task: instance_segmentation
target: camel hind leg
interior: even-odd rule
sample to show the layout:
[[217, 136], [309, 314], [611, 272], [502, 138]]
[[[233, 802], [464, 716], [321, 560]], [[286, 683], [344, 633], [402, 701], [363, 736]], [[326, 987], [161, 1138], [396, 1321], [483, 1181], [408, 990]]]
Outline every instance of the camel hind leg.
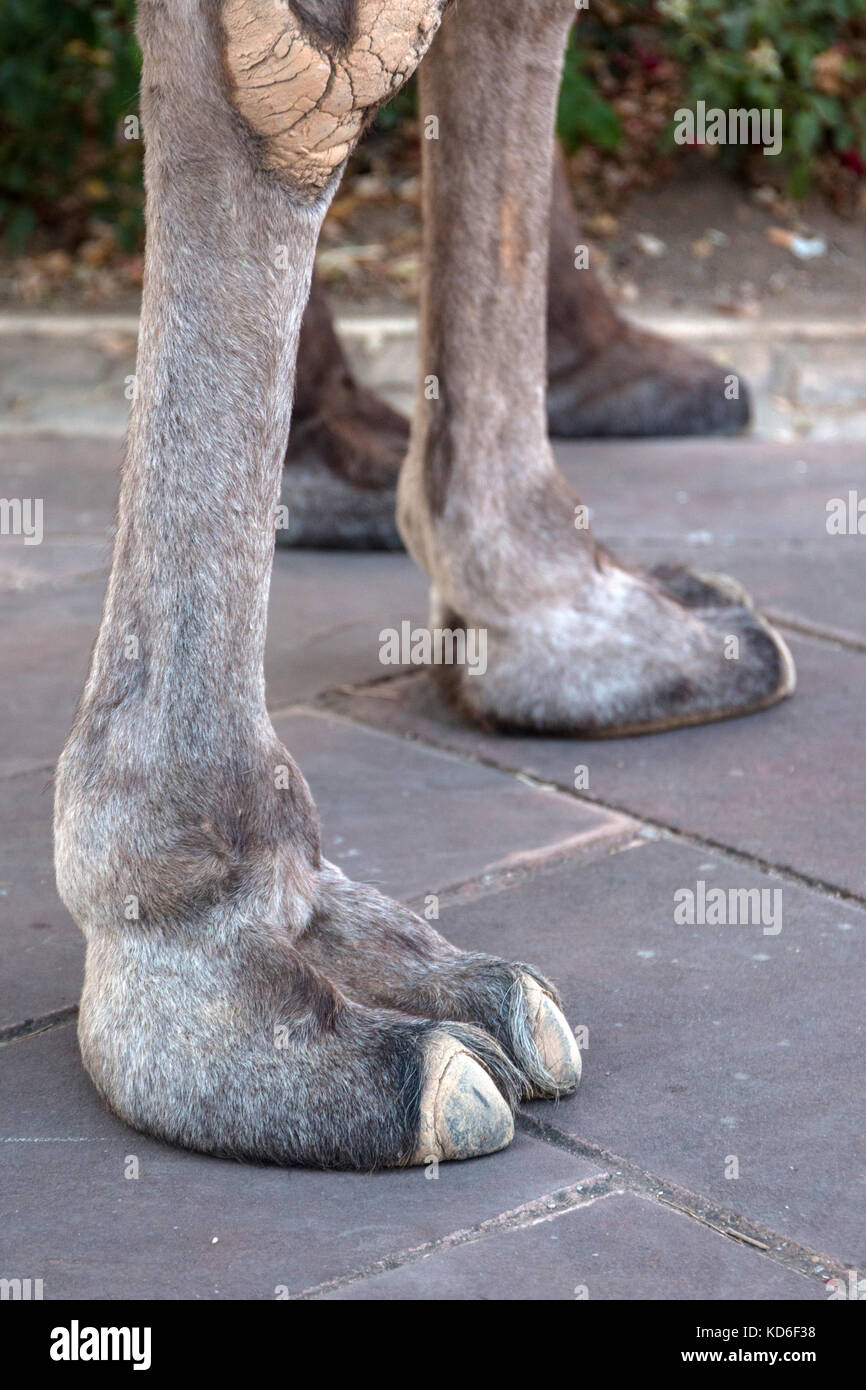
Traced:
[[621, 567], [595, 540], [579, 499], [556, 466], [548, 439], [546, 411], [546, 282], [555, 114], [562, 54], [574, 7], [565, 0], [463, 0], [448, 16], [420, 74], [422, 120], [435, 121], [435, 139], [424, 140], [425, 269], [422, 296], [422, 377], [428, 389], [418, 392], [409, 452], [398, 483], [398, 523], [408, 549], [432, 581], [431, 626], [459, 633], [484, 632], [488, 657], [484, 673], [450, 665], [433, 668], [447, 694], [469, 715], [489, 724], [601, 736], [673, 728], [761, 710], [793, 691], [793, 660], [781, 638], [731, 585], [691, 585], [689, 602], [679, 597], [685, 587]]

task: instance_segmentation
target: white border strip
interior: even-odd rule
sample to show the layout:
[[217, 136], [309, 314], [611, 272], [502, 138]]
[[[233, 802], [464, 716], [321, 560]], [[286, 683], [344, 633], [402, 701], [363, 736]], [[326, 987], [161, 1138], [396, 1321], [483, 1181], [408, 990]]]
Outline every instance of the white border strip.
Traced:
[[[627, 317], [640, 326], [681, 341], [829, 341], [840, 342], [866, 339], [866, 321], [852, 318], [826, 319], [801, 318], [781, 319], [757, 319], [722, 316], [702, 316], [636, 312]], [[29, 336], [64, 338], [83, 338], [108, 332], [137, 335], [139, 318], [133, 314], [77, 315], [0, 313], [0, 336]], [[378, 341], [411, 338], [418, 333], [417, 317], [411, 314], [367, 316], [347, 314], [336, 319], [339, 332], [348, 339]]]

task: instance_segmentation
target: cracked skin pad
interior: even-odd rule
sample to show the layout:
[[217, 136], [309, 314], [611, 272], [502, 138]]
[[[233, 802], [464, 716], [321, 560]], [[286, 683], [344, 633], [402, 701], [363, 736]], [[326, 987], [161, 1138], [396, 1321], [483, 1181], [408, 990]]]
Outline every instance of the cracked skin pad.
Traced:
[[268, 165], [314, 197], [323, 192], [358, 140], [368, 112], [387, 101], [411, 76], [436, 33], [444, 6], [441, 0], [356, 0], [350, 38], [346, 40], [345, 24], [334, 24], [334, 38], [328, 38], [326, 21], [310, 22], [294, 5], [276, 0], [226, 0], [222, 15], [233, 102], [248, 124], [265, 142]]

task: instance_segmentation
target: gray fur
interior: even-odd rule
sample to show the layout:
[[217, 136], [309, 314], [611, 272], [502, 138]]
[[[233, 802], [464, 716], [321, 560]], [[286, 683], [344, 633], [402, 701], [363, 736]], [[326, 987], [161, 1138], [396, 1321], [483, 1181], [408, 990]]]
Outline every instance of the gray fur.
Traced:
[[[322, 148], [310, 149], [280, 102], [280, 41], [267, 0], [141, 0], [148, 240], [137, 385], [123, 472], [113, 568], [89, 677], [56, 777], [56, 863], [59, 892], [88, 940], [79, 1032], [84, 1062], [106, 1102], [131, 1125], [175, 1143], [237, 1157], [365, 1169], [414, 1159], [429, 1079], [425, 1064], [448, 1033], [486, 1069], [509, 1106], [520, 1096], [557, 1094], [530, 1025], [522, 974], [554, 991], [528, 968], [456, 950], [406, 909], [347, 881], [321, 858], [317, 816], [305, 780], [276, 736], [266, 710], [263, 665], [268, 588], [297, 343], [317, 238], [344, 152], [339, 65], [365, 84], [362, 106], [407, 73], [366, 68], [352, 46], [360, 15], [372, 16], [379, 53], [416, 56], [439, 20], [440, 0], [330, 0], [295, 0], [284, 10], [296, 85], [330, 68], [326, 109], [303, 112], [306, 129], [324, 129]], [[476, 712], [541, 726], [587, 709], [601, 727], [658, 704], [658, 677], [684, 663], [684, 676], [719, 682], [702, 595], [673, 574], [653, 581], [629, 576], [571, 533], [571, 498], [547, 451], [544, 415], [544, 273], [555, 89], [571, 0], [498, 0], [494, 19], [484, 0], [460, 0], [433, 51], [425, 97], [443, 117], [443, 152], [427, 161], [432, 267], [446, 273], [441, 309], [425, 309], [426, 363], [442, 377], [442, 409], [419, 409], [402, 510], [404, 534], [435, 582], [442, 612], [490, 626], [494, 652]], [[259, 85], [245, 45], [266, 30], [268, 79]], [[745, 664], [746, 697], [754, 695], [755, 665]], [[680, 723], [690, 716], [689, 698], [675, 709]]]
[[[56, 879], [63, 899], [88, 940], [79, 1034], [84, 1063], [107, 1104], [132, 1126], [174, 1143], [232, 1157], [361, 1169], [410, 1162], [416, 1146], [427, 1049], [443, 1031], [458, 1040], [489, 1073], [508, 1103], [551, 1087], [526, 1028], [518, 970], [488, 957], [463, 957], [405, 909], [365, 889], [352, 890], [321, 857], [317, 816], [306, 783], [273, 730], [265, 705], [263, 662], [268, 588], [295, 353], [318, 231], [336, 180], [319, 196], [288, 171], [265, 168], [262, 144], [233, 109], [223, 65], [223, 37], [217, 0], [143, 0], [140, 9], [147, 195], [148, 245], [135, 404], [126, 448], [113, 567], [92, 666], [56, 777]], [[346, 963], [366, 955], [371, 965], [351, 980]], [[328, 0], [304, 8], [318, 24]]]
[[[744, 382], [737, 399], [726, 399], [726, 369], [659, 336], [635, 328], [619, 316], [590, 266], [575, 270], [575, 249], [582, 241], [564, 160], [558, 148], [554, 157], [547, 293], [548, 427], [551, 434], [567, 437], [598, 437], [736, 433], [747, 425], [751, 406]], [[396, 479], [409, 446], [410, 422], [355, 380], [331, 318], [324, 288], [314, 275], [299, 342], [292, 429], [287, 452], [284, 494], [291, 507], [291, 526], [278, 531], [277, 544], [300, 547], [374, 550], [403, 548], [394, 520]]]
[[[650, 574], [634, 573], [617, 564], [576, 521], [579, 499], [556, 467], [548, 439], [544, 387], [549, 313], [545, 292], [555, 119], [561, 51], [574, 8], [567, 0], [502, 0], [493, 27], [483, 0], [463, 0], [459, 25], [447, 24], [420, 72], [422, 111], [441, 113], [441, 139], [423, 142], [426, 253], [422, 293], [422, 378], [435, 377], [440, 389], [417, 395], [410, 447], [398, 484], [398, 524], [407, 548], [432, 581], [431, 626], [487, 632], [487, 672], [480, 678], [457, 666], [433, 668], [446, 693], [476, 722], [554, 732], [599, 734], [642, 732], [715, 719], [763, 708], [794, 689], [793, 663], [781, 638], [742, 601], [688, 606]], [[601, 296], [589, 291], [584, 356], [617, 341], [617, 319]], [[739, 639], [739, 658], [728, 657], [730, 636]], [[558, 265], [565, 253], [557, 240], [549, 253]]]
[[288, 526], [277, 534], [277, 544], [301, 548], [365, 551], [374, 550], [402, 550], [403, 546], [395, 523], [396, 488], [356, 487], [312, 451], [308, 462], [295, 461], [284, 470], [281, 496], [288, 513]]

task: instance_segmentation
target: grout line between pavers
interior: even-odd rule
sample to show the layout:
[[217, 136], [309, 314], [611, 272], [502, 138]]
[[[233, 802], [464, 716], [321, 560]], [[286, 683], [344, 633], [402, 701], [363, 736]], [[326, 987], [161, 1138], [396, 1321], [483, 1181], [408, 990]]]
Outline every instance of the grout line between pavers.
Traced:
[[0, 782], [10, 782], [22, 778], [43, 774], [47, 775], [49, 779], [49, 786], [56, 768], [56, 762], [50, 763], [36, 763], [10, 772], [0, 773]]
[[829, 629], [823, 629], [805, 619], [795, 618], [770, 609], [763, 609], [765, 616], [773, 623], [803, 636], [862, 653], [866, 653], [866, 639], [859, 638], [854, 635]]
[[[473, 902], [531, 882], [535, 882], [557, 872], [566, 864], [595, 862], [632, 849], [644, 847], [648, 842], [645, 838], [612, 835], [608, 838], [600, 838], [587, 842], [582, 852], [577, 846], [566, 848], [563, 841], [563, 853], [552, 853], [543, 859], [529, 859], [525, 862], [487, 871], [477, 876], [446, 887], [437, 891], [440, 909], [463, 906]], [[407, 900], [407, 906], [422, 915], [427, 896], [419, 894]]]
[[603, 1173], [596, 1177], [582, 1181], [543, 1195], [474, 1225], [382, 1258], [370, 1264], [310, 1287], [290, 1296], [290, 1301], [309, 1301], [390, 1271], [418, 1263], [430, 1257], [498, 1235], [534, 1225], [616, 1194], [609, 1175]]
[[[333, 693], [327, 691], [317, 698], [319, 712], [374, 731], [432, 750], [449, 753], [465, 762], [487, 767], [503, 774], [518, 777], [528, 785], [547, 791], [551, 787], [582, 804], [630, 818], [642, 826], [701, 849], [723, 854], [764, 874], [774, 875], [800, 886], [866, 910], [866, 896], [801, 871], [791, 866], [764, 859], [727, 843], [683, 828], [642, 812], [637, 812], [627, 805], [577, 791], [568, 784], [549, 780], [497, 761], [493, 757], [476, 752], [468, 753], [452, 744], [416, 730], [395, 729], [366, 718], [361, 710], [326, 703]], [[354, 695], [363, 697], [366, 687], [362, 685], [354, 688]]]
[[590, 1142], [572, 1136], [548, 1122], [536, 1119], [522, 1111], [517, 1116], [516, 1127], [519, 1131], [605, 1169], [610, 1177], [621, 1181], [621, 1190], [650, 1199], [710, 1228], [723, 1237], [761, 1253], [774, 1262], [823, 1283], [834, 1277], [844, 1277], [848, 1268], [838, 1260], [777, 1232], [765, 1224], [743, 1216], [709, 1198], [645, 1171], [641, 1167]]
[[[776, 876], [796, 885], [866, 910], [866, 896], [810, 875], [791, 866], [768, 860], [719, 840], [694, 832], [645, 814], [631, 811], [627, 808], [600, 798], [579, 793], [558, 783], [558, 790], [580, 802], [631, 817], [646, 829], [658, 831], [658, 838], [674, 839], [697, 848], [722, 854], [765, 875]], [[523, 774], [524, 780], [531, 781], [529, 774]], [[538, 779], [542, 787], [548, 785]]]
[[603, 1162], [603, 1171], [596, 1177], [549, 1193], [474, 1225], [415, 1247], [410, 1247], [291, 1295], [291, 1301], [310, 1301], [468, 1245], [550, 1221], [610, 1197], [634, 1195], [675, 1212], [686, 1219], [709, 1228], [724, 1239], [767, 1257], [771, 1262], [811, 1280], [825, 1283], [831, 1278], [845, 1278], [847, 1270], [839, 1261], [829, 1258], [676, 1185], [659, 1179], [593, 1145], [576, 1141], [549, 1126], [540, 1125], [522, 1114], [518, 1115], [517, 1129], [541, 1142], [553, 1144], [575, 1156]]
[[79, 1010], [78, 1004], [63, 1007], [33, 1018], [29, 1018], [17, 1023], [0, 1026], [0, 1048], [10, 1043], [29, 1038], [65, 1025], [77, 1017]]
[[[600, 1177], [561, 1189], [469, 1228], [379, 1261], [292, 1296], [296, 1299], [309, 1299], [477, 1240], [538, 1224], [608, 1196], [631, 1192], [702, 1224], [724, 1238], [756, 1250], [774, 1262], [810, 1278], [847, 1276], [846, 1267], [832, 1257], [819, 1255], [810, 1248], [721, 1206], [707, 1198], [660, 1178], [586, 1140], [578, 1139], [550, 1124], [519, 1113], [516, 1126], [521, 1132], [602, 1168]], [[508, 866], [497, 873], [463, 881], [439, 892], [449, 903], [461, 901], [474, 892], [476, 896], [497, 892], [556, 867], [575, 854], [567, 852], [563, 857], [538, 864]], [[78, 1005], [71, 1005], [19, 1023], [0, 1027], [0, 1047], [30, 1038], [71, 1023], [78, 1015]], [[646, 841], [611, 839], [602, 846], [610, 855], [637, 846]], [[821, 1275], [817, 1274], [814, 1265], [821, 1265]]]
[[599, 1176], [548, 1193], [473, 1226], [401, 1251], [291, 1295], [291, 1301], [310, 1301], [464, 1246], [544, 1223], [612, 1196], [633, 1195], [674, 1212], [713, 1231], [723, 1239], [753, 1251], [789, 1271], [825, 1285], [832, 1278], [845, 1279], [848, 1269], [839, 1261], [815, 1251], [684, 1188], [643, 1171], [639, 1166], [520, 1113], [516, 1127], [527, 1135], [603, 1167]]
[[[848, 1269], [840, 1261], [813, 1250], [686, 1188], [654, 1175], [588, 1141], [575, 1138], [551, 1124], [519, 1112], [515, 1128], [533, 1139], [553, 1146], [602, 1169], [597, 1176], [548, 1193], [476, 1225], [402, 1251], [291, 1296], [293, 1300], [309, 1300], [461, 1246], [542, 1223], [610, 1196], [632, 1194], [671, 1210], [714, 1231], [723, 1238], [747, 1247], [789, 1270], [825, 1283], [832, 1277], [845, 1279]], [[0, 1046], [68, 1024], [77, 1014], [78, 1006], [70, 1006], [17, 1026], [18, 1031], [0, 1030]]]

